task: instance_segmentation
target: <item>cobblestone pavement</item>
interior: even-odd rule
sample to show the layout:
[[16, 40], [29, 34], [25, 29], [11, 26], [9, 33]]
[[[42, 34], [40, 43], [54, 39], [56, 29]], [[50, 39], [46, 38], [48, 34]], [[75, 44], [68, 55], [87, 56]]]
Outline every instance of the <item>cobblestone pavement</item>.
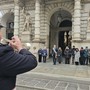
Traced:
[[58, 64], [57, 62], [57, 65], [53, 65], [52, 62], [49, 62], [45, 63], [39, 63], [36, 69], [33, 70], [29, 72], [22, 75], [19, 75], [17, 81], [17, 90], [90, 90], [90, 66], [80, 66], [70, 65]]

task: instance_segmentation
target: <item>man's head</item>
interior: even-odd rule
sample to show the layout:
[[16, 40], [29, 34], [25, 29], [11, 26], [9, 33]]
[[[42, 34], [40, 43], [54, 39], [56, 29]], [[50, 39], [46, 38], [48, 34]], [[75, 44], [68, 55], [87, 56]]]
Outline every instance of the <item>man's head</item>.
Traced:
[[75, 48], [75, 46], [72, 47]]
[[53, 48], [56, 48], [56, 45], [54, 45]]

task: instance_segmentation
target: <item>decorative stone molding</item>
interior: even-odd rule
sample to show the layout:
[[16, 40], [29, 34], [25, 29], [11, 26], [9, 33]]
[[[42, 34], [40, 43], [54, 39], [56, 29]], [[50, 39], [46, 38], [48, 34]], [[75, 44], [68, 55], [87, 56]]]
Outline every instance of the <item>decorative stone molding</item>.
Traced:
[[[49, 24], [50, 26], [50, 20], [52, 15], [61, 8], [64, 10], [65, 10], [71, 13], [73, 17], [74, 6], [74, 2], [66, 2], [68, 3], [62, 2], [57, 3], [59, 2], [55, 3], [52, 3], [45, 5], [45, 15], [44, 20], [45, 24], [46, 38], [46, 43], [47, 47], [49, 47], [49, 43], [48, 45], [49, 39], [48, 38], [50, 29]], [[45, 34], [45, 33], [44, 32], [44, 34]]]
[[36, 0], [35, 5], [35, 37], [34, 41], [40, 41], [40, 0]]
[[75, 0], [74, 11], [74, 19], [73, 26], [74, 24], [72, 34], [73, 34], [72, 37], [73, 35], [72, 39], [75, 40], [80, 40], [80, 29], [81, 21], [80, 23], [81, 19], [81, 2], [80, 1], [82, 0]]
[[14, 10], [14, 17], [15, 15], [14, 20], [14, 35], [17, 35], [18, 37], [19, 33], [19, 0], [14, 0], [14, 5], [15, 3]]
[[69, 3], [71, 2], [64, 3], [66, 2], [61, 2], [63, 3], [54, 3], [46, 6], [45, 10], [47, 19], [50, 23], [50, 19], [53, 14], [54, 13], [60, 9], [61, 8], [69, 12], [73, 15], [73, 10], [74, 6], [73, 8], [73, 2]]
[[19, 0], [14, 0], [14, 4], [17, 5], [19, 5]]

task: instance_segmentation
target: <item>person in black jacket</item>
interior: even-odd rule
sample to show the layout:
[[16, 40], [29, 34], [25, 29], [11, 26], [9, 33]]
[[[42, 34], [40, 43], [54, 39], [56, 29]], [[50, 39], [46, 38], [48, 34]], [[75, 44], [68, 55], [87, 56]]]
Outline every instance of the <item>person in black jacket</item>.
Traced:
[[74, 62], [75, 56], [76, 49], [74, 45], [72, 49], [71, 48], [72, 60], [72, 64], [74, 64], [75, 60]]
[[67, 45], [64, 52], [65, 58], [65, 64], [70, 64], [71, 52], [68, 46]]
[[53, 63], [53, 65], [56, 65], [57, 56], [57, 52], [58, 50], [56, 46], [57, 45], [54, 45], [52, 51]]
[[59, 64], [62, 62], [62, 51], [61, 47], [59, 47], [57, 53], [57, 57]]
[[[9, 45], [4, 44], [0, 43], [0, 90], [13, 90], [15, 88], [16, 80], [16, 76], [19, 74], [21, 74], [25, 72], [29, 71], [33, 69], [37, 66], [37, 62], [36, 58], [32, 53], [25, 49], [23, 49], [20, 39], [16, 36], [13, 36], [11, 41], [10, 39], [9, 41]], [[0, 33], [0, 42], [2, 38], [1, 30]], [[15, 48], [18, 52], [18, 53], [14, 51]]]
[[38, 51], [38, 62], [42, 62], [42, 50], [41, 47]]

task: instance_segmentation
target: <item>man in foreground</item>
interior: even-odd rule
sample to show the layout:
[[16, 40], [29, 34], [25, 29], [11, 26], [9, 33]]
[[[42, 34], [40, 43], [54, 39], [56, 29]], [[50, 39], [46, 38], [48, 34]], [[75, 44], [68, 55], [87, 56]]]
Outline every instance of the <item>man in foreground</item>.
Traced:
[[[12, 40], [9, 41], [9, 45], [2, 45], [4, 44], [0, 43], [0, 90], [13, 90], [15, 88], [16, 78], [17, 75], [31, 70], [35, 68], [37, 65], [37, 61], [34, 55], [27, 50], [25, 49], [23, 49], [20, 39], [16, 36], [14, 36], [13, 35]], [[0, 30], [0, 42], [2, 38], [2, 34]], [[18, 52], [18, 53], [14, 51], [15, 50], [19, 51]]]

